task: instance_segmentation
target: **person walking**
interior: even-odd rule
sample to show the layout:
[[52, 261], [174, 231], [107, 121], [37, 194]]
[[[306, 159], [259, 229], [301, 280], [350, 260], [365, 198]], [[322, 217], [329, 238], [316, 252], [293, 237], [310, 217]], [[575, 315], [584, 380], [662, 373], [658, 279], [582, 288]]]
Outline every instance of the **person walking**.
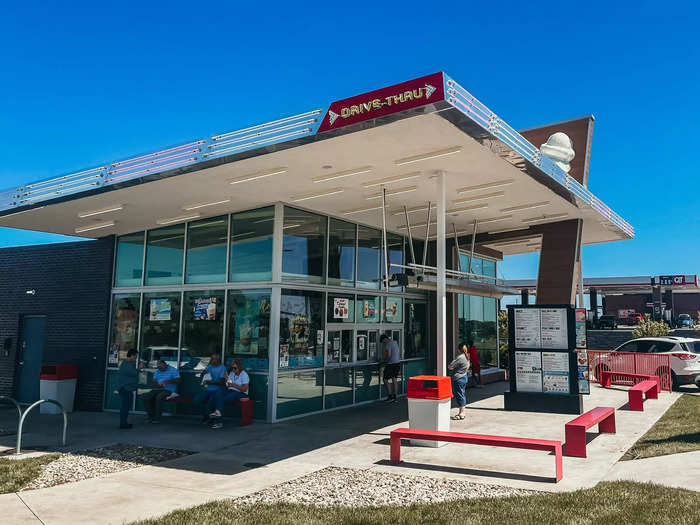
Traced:
[[475, 387], [478, 388], [483, 388], [480, 371], [481, 369], [477, 349], [475, 345], [473, 340], [469, 340], [468, 343], [469, 360], [470, 358], [472, 375], [474, 377]]
[[117, 388], [120, 399], [120, 429], [130, 429], [134, 426], [128, 422], [128, 416], [132, 403], [133, 393], [138, 389], [138, 371], [136, 365], [138, 354], [137, 350], [132, 349], [127, 352], [127, 357], [122, 362], [119, 367]]
[[[383, 363], [385, 363], [383, 375], [383, 380], [388, 396], [385, 402], [392, 403], [397, 401], [397, 389], [398, 391], [397, 378], [401, 372], [400, 351], [398, 343], [390, 338], [387, 334], [383, 334], [379, 341], [384, 344], [384, 356]], [[393, 384], [393, 389], [391, 388], [390, 379]]]
[[464, 414], [466, 403], [466, 386], [470, 367], [469, 348], [465, 343], [460, 343], [458, 347], [456, 358], [448, 365], [448, 369], [452, 371], [452, 388], [454, 397], [459, 409], [457, 413], [450, 419], [457, 420], [465, 420], [465, 414]]

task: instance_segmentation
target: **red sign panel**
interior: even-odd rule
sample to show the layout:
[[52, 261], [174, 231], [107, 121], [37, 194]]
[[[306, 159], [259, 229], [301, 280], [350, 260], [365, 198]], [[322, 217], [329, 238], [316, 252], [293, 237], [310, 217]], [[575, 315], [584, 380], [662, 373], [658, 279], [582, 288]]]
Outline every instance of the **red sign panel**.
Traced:
[[443, 74], [439, 72], [345, 99], [333, 102], [326, 114], [319, 128], [318, 132], [326, 131], [365, 121], [443, 100], [445, 99], [444, 89]]
[[670, 286], [677, 285], [690, 285], [695, 284], [695, 281], [690, 280], [686, 280], [686, 275], [672, 275], [670, 276], [659, 276], [659, 284], [664, 285]]

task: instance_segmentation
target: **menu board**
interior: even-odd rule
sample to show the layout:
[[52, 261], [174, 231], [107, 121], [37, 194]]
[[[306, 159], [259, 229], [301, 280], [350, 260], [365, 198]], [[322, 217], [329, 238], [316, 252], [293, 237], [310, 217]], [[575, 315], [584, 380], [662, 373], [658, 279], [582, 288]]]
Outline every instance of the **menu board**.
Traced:
[[546, 349], [553, 349], [568, 350], [567, 308], [540, 308], [540, 332], [541, 348]]
[[519, 392], [542, 392], [542, 353], [537, 351], [515, 351], [515, 364], [516, 390]]
[[577, 358], [578, 386], [578, 390], [580, 394], [590, 394], [589, 366], [587, 350], [576, 350]]
[[588, 346], [586, 341], [587, 337], [586, 332], [586, 308], [577, 308], [575, 311], [576, 340], [576, 348], [584, 349]]
[[542, 391], [546, 393], [557, 394], [569, 394], [569, 354], [566, 352], [542, 352]]
[[535, 308], [514, 308], [515, 348], [541, 348], [541, 343], [540, 337], [541, 329], [540, 310]]

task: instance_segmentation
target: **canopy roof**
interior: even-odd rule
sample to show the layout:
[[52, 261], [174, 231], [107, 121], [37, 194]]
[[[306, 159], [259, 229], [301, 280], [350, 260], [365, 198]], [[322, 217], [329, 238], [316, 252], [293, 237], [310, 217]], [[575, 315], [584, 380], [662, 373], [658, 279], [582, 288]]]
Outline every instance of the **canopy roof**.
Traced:
[[[426, 237], [427, 203], [437, 201], [436, 171], [445, 172], [448, 200], [448, 233], [471, 234], [476, 220], [479, 232], [522, 230], [528, 226], [576, 218], [583, 219], [583, 244], [633, 238], [632, 227], [448, 76], [438, 73], [332, 103], [325, 111], [320, 109], [237, 131], [212, 136], [163, 150], [11, 189], [0, 194], [0, 226], [91, 237], [132, 232], [199, 217], [213, 216], [280, 202], [381, 228], [381, 192], [386, 187], [388, 209], [387, 229], [401, 233], [407, 232], [403, 207], [407, 206], [413, 237]], [[537, 238], [532, 241], [494, 247], [506, 254], [538, 250]], [[435, 226], [431, 224], [428, 235], [435, 236]]]

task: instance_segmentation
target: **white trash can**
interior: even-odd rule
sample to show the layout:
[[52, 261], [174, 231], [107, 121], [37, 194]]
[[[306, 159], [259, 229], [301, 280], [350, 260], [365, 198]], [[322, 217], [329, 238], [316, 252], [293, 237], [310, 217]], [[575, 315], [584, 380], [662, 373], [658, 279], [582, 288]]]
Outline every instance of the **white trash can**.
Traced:
[[[450, 414], [452, 394], [450, 377], [422, 375], [409, 378], [407, 393], [409, 416], [409, 427], [413, 429], [436, 430], [450, 432]], [[410, 439], [412, 446], [437, 447], [444, 446], [446, 442]]]
[[[74, 402], [78, 371], [77, 366], [70, 364], [61, 364], [57, 365], [43, 365], [41, 370], [40, 381], [40, 399], [59, 401], [66, 412], [72, 412], [74, 407]], [[40, 413], [45, 414], [61, 414], [60, 408], [52, 403], [42, 403], [40, 406]]]

